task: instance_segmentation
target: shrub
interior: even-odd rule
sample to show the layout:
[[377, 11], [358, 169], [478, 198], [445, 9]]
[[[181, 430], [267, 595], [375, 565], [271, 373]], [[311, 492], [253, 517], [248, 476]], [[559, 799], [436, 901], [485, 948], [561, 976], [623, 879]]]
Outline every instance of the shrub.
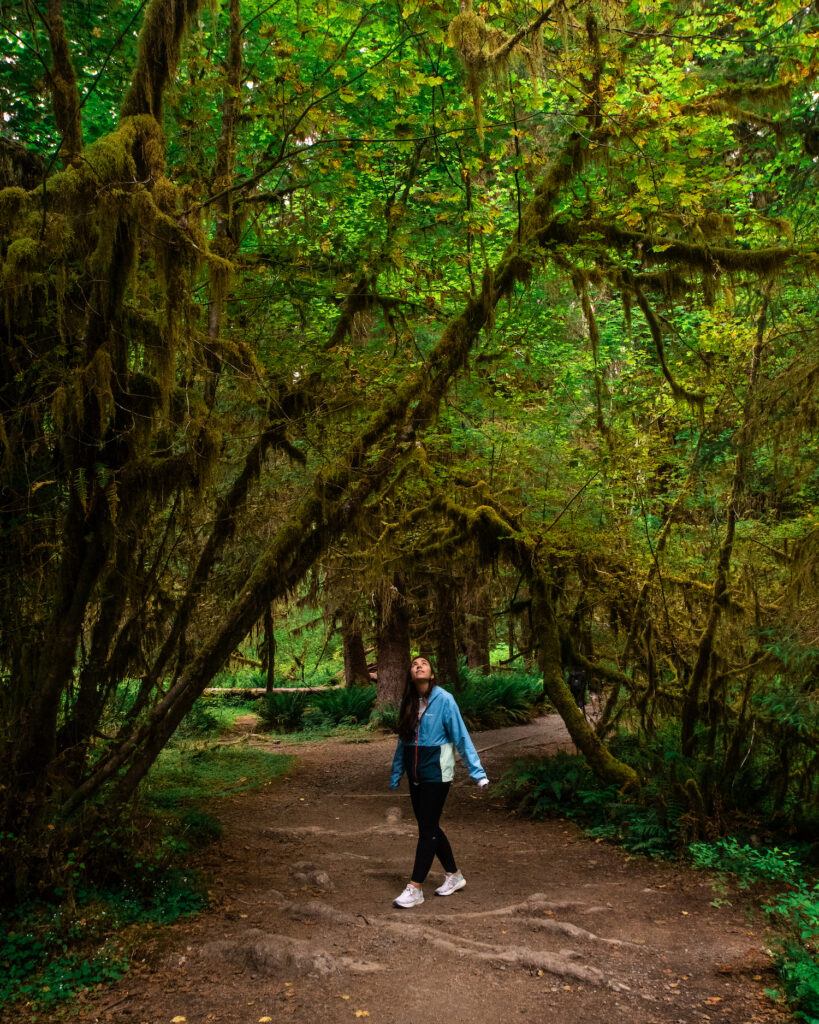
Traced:
[[388, 703], [378, 704], [374, 706], [370, 714], [369, 723], [370, 727], [376, 729], [383, 729], [397, 734], [398, 728], [398, 721], [399, 705], [387, 702]]
[[305, 692], [295, 691], [296, 692], [267, 694], [263, 699], [258, 711], [262, 727], [277, 732], [292, 732], [300, 730], [303, 726], [303, 719], [309, 694]]
[[544, 711], [544, 701], [541, 682], [538, 677], [519, 673], [509, 673], [481, 676], [465, 670], [462, 675], [465, 685], [461, 691], [453, 693], [468, 729], [495, 728], [528, 722]]
[[776, 960], [786, 995], [796, 1010], [796, 1016], [810, 1024], [819, 1023], [819, 883], [812, 885], [800, 880], [795, 890], [777, 897], [764, 908], [782, 921], [786, 928], [786, 935]]
[[669, 809], [667, 804], [640, 803], [626, 799], [617, 786], [603, 786], [593, 775], [585, 759], [579, 756], [560, 753], [554, 757], [543, 759], [527, 759], [513, 762], [501, 780], [501, 790], [518, 809], [536, 818], [558, 816], [577, 821], [585, 826], [590, 837], [617, 841], [632, 852], [666, 857], [678, 842], [677, 815], [683, 812], [683, 807]]
[[729, 873], [737, 876], [739, 888], [747, 888], [749, 884], [763, 879], [776, 881], [791, 882], [795, 879], [799, 865], [794, 859], [791, 853], [776, 847], [759, 849], [749, 845], [740, 845], [739, 840], [733, 837], [729, 837], [712, 844], [699, 842], [690, 844], [688, 848], [689, 854], [696, 866]]
[[368, 721], [376, 699], [376, 686], [356, 686], [311, 695], [308, 700], [305, 716], [305, 724], [321, 726], [335, 726], [343, 724], [360, 724]]
[[183, 737], [201, 736], [217, 731], [221, 724], [218, 717], [214, 715], [205, 698], [199, 697], [194, 703], [177, 730], [177, 735]]

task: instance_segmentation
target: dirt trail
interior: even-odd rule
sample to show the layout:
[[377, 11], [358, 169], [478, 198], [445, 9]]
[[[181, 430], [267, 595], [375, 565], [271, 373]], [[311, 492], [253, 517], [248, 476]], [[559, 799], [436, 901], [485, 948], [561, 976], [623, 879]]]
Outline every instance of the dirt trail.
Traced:
[[[575, 827], [559, 821], [538, 823], [510, 817], [501, 799], [477, 791], [459, 764], [443, 820], [468, 887], [446, 899], [433, 895], [442, 873], [437, 863], [425, 887], [426, 903], [407, 912], [390, 905], [406, 883], [414, 850], [415, 827], [404, 779], [398, 792], [386, 788], [394, 740], [374, 739], [365, 743], [334, 741], [275, 749], [299, 755], [293, 774], [258, 793], [217, 805], [226, 833], [200, 864], [213, 880], [214, 906], [206, 913], [162, 931], [144, 952], [145, 962], [83, 1014], [82, 1021], [161, 1024], [183, 1016], [188, 1023], [254, 1024], [263, 1019], [319, 1024], [368, 1018], [375, 1024], [477, 1024], [513, 1021], [571, 1024], [607, 1022], [754, 1022], [785, 1018], [770, 1006], [762, 991], [772, 985], [762, 924], [729, 907], [712, 908], [713, 890], [701, 875], [673, 865], [631, 859], [623, 851], [590, 841]], [[517, 728], [474, 734], [490, 779], [498, 779], [506, 760], [568, 744], [560, 719], [550, 718]]]

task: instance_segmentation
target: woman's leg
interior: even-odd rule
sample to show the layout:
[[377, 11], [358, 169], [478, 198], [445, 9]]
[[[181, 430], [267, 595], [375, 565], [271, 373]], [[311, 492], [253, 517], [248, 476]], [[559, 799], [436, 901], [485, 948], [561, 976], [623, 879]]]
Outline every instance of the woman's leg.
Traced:
[[449, 841], [438, 823], [451, 783], [423, 782], [417, 785], [410, 785], [410, 793], [414, 812], [418, 823], [419, 835], [411, 881], [419, 887], [426, 878], [436, 854], [447, 872], [453, 872], [457, 870]]

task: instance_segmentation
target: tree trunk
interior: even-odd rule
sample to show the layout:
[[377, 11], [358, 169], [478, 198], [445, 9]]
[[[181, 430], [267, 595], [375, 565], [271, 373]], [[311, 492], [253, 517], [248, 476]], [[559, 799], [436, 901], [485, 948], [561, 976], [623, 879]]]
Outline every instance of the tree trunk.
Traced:
[[533, 624], [538, 640], [538, 663], [543, 676], [544, 690], [561, 716], [576, 747], [583, 753], [596, 777], [605, 783], [615, 784], [625, 788], [638, 788], [639, 778], [633, 768], [615, 758], [600, 740], [577, 705], [564, 679], [561, 658], [561, 645], [558, 626], [545, 582], [533, 580]]
[[377, 703], [398, 703], [401, 698], [410, 661], [409, 610], [401, 588], [399, 579], [396, 577], [394, 584], [386, 599], [379, 601], [379, 625], [377, 645]]
[[345, 681], [345, 685], [349, 687], [358, 684], [370, 684], [369, 672], [360, 624], [357, 617], [346, 614], [342, 616], [342, 629]]
[[441, 684], [453, 686], [458, 691], [461, 685], [458, 670], [458, 655], [455, 628], [455, 608], [454, 593], [451, 581], [447, 579], [441, 579], [436, 584], [435, 590], [436, 608], [436, 681]]
[[273, 618], [272, 603], [265, 608], [264, 619], [264, 638], [263, 642], [264, 654], [263, 660], [266, 674], [266, 692], [270, 693], [274, 686], [274, 679], [276, 644], [274, 630], [274, 622]]
[[681, 717], [681, 750], [686, 757], [693, 756], [696, 744], [696, 727], [700, 713], [700, 695], [709, 667], [728, 588], [730, 566], [733, 550], [739, 498], [744, 487], [746, 473], [752, 450], [754, 423], [753, 417], [760, 363], [764, 342], [768, 303], [766, 294], [757, 323], [756, 337], [750, 363], [747, 388], [743, 405], [743, 415], [736, 441], [737, 453], [727, 506], [726, 527], [718, 558], [707, 620], [699, 641], [696, 660], [684, 699]]
[[486, 675], [490, 672], [489, 633], [489, 616], [490, 612], [488, 594], [485, 587], [480, 582], [476, 581], [476, 591], [466, 618], [465, 635], [465, 640], [467, 667]]

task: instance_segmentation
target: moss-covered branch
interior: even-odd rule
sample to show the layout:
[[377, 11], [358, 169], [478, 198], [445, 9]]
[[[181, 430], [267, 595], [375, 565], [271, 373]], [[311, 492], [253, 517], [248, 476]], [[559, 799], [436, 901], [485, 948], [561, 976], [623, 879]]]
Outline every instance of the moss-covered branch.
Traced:
[[48, 0], [47, 11], [43, 19], [48, 34], [52, 57], [52, 64], [49, 74], [55, 120], [61, 137], [60, 154], [64, 165], [72, 163], [80, 153], [83, 145], [81, 111], [75, 71], [71, 59], [70, 50], [62, 10], [62, 0]]
[[163, 95], [177, 67], [183, 34], [189, 22], [201, 6], [202, 0], [151, 0], [147, 10], [140, 35], [137, 58], [130, 86], [121, 110], [122, 117], [149, 114], [161, 123]]

